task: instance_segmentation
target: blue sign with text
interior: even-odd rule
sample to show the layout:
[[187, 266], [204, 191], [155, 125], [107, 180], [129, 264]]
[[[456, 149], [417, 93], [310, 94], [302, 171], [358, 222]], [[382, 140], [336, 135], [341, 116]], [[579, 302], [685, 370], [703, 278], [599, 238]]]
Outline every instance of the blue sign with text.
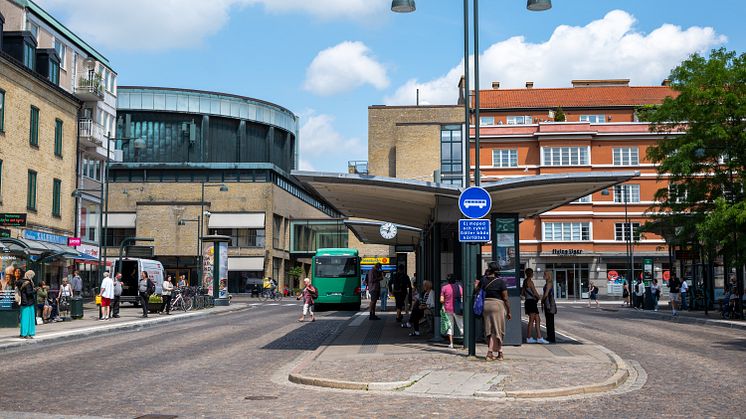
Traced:
[[467, 242], [482, 243], [491, 241], [491, 236], [490, 219], [459, 219], [459, 242]]
[[470, 187], [462, 192], [459, 198], [459, 208], [464, 217], [477, 219], [485, 216], [490, 213], [492, 204], [491, 197], [487, 191], [480, 187]]

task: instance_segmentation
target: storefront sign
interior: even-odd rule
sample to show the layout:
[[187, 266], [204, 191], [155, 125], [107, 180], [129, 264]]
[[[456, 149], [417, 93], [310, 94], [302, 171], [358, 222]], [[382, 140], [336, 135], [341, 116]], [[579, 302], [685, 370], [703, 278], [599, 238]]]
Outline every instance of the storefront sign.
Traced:
[[71, 247], [75, 247], [81, 245], [81, 239], [78, 237], [69, 237], [68, 240], [67, 245]]
[[416, 250], [414, 245], [395, 245], [395, 252], [398, 253], [406, 253], [415, 252]]
[[0, 226], [22, 227], [26, 226], [26, 222], [27, 214], [25, 213], [0, 213]]
[[361, 265], [375, 265], [376, 263], [380, 263], [383, 265], [393, 264], [392, 258], [386, 257], [365, 257], [361, 259]]
[[584, 252], [583, 251], [582, 249], [552, 249], [552, 255], [571, 256], [575, 256], [580, 255]]
[[64, 245], [68, 245], [68, 237], [34, 230], [23, 230], [23, 237], [30, 240], [41, 241]]
[[616, 281], [619, 277], [619, 276], [618, 272], [614, 270], [610, 270], [609, 272], [608, 270], [607, 277], [608, 281]]
[[0, 238], [11, 238], [11, 232], [9, 229], [1, 228], [0, 229]]
[[86, 254], [95, 258], [98, 258], [99, 254], [99, 250], [98, 246], [89, 245], [85, 244], [81, 244], [76, 247], [76, 249], [80, 252]]

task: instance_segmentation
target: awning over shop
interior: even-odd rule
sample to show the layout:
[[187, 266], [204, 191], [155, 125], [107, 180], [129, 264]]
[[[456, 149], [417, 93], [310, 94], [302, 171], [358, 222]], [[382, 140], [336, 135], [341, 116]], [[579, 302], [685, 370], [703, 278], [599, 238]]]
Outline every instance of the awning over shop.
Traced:
[[42, 261], [56, 259], [74, 259], [87, 260], [91, 257], [71, 247], [47, 242], [31, 240], [23, 238], [0, 238], [0, 244], [6, 248], [12, 253], [21, 253], [30, 256], [38, 257], [38, 261]]
[[416, 245], [420, 242], [421, 229], [402, 225], [396, 225], [397, 229], [397, 235], [392, 239], [384, 239], [380, 233], [380, 227], [385, 223], [378, 221], [350, 220], [343, 221], [350, 231], [352, 231], [359, 241], [366, 244], [395, 245]]
[[212, 213], [209, 218], [208, 226], [212, 229], [227, 228], [250, 228], [261, 229], [265, 228], [265, 213]]
[[[293, 175], [306, 187], [347, 217], [386, 221], [406, 226], [423, 227], [432, 221], [443, 222], [456, 222], [461, 216], [457, 203], [462, 188], [429, 182], [343, 173], [332, 173], [293, 171]], [[532, 217], [597, 191], [626, 181], [639, 175], [639, 172], [626, 171], [622, 172], [597, 172], [553, 174], [513, 178], [482, 185], [491, 195], [493, 202], [492, 213], [516, 213], [523, 218]]]
[[264, 257], [228, 257], [228, 271], [264, 271]]
[[105, 219], [108, 224], [108, 228], [136, 228], [136, 213], [109, 213]]

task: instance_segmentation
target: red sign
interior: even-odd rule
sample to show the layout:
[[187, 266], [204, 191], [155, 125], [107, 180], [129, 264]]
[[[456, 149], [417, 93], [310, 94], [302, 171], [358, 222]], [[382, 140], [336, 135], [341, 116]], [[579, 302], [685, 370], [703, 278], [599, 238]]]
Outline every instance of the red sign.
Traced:
[[75, 247], [82, 245], [81, 244], [81, 239], [78, 237], [68, 237], [68, 246]]
[[665, 281], [669, 281], [670, 277], [670, 271], [666, 270], [667, 271], [663, 271], [663, 280]]
[[615, 281], [619, 276], [617, 272], [613, 270], [607, 273], [607, 279], [610, 281]]

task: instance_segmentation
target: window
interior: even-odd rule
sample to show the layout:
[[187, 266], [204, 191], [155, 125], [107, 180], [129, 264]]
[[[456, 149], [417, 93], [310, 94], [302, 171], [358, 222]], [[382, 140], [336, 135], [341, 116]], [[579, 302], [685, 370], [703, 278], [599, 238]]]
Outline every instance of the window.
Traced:
[[30, 116], [30, 129], [29, 142], [31, 146], [38, 147], [39, 123], [39, 109], [31, 105]]
[[277, 281], [280, 277], [280, 273], [282, 265], [282, 259], [278, 258], [272, 258], [272, 278], [276, 279]]
[[639, 165], [639, 149], [636, 147], [631, 147], [627, 148], [613, 148], [613, 165], [619, 165], [624, 166]]
[[24, 43], [24, 65], [31, 70], [35, 70], [35, 55], [36, 53], [34, 45], [28, 43]]
[[441, 127], [441, 183], [456, 185], [460, 186], [462, 183], [463, 172], [462, 161], [462, 134], [460, 125], [446, 125]]
[[110, 73], [108, 70], [104, 70], [103, 73], [103, 81], [105, 89], [110, 90], [109, 87], [109, 83]]
[[517, 167], [517, 149], [493, 149], [493, 167]]
[[38, 39], [39, 26], [29, 20], [26, 20], [26, 31], [27, 31], [31, 32], [35, 39], [39, 40]]
[[635, 203], [640, 202], [640, 184], [625, 184], [623, 185], [616, 185], [614, 193], [614, 202], [621, 203], [625, 202], [625, 198], [627, 203]]
[[50, 59], [48, 64], [49, 68], [49, 77], [48, 77], [51, 82], [57, 85], [59, 85], [59, 64], [53, 60]]
[[530, 116], [507, 116], [506, 120], [508, 125], [519, 125], [532, 124], [532, 117]]
[[263, 248], [265, 245], [265, 229], [233, 228], [235, 229], [210, 229], [210, 234], [224, 235], [231, 237], [231, 247], [258, 247]]
[[101, 162], [98, 160], [89, 159], [84, 157], [82, 163], [83, 165], [82, 170], [83, 176], [100, 181], [101, 179]]
[[[639, 233], [640, 223], [615, 223], [615, 241], [626, 241], [630, 239], [630, 237], [632, 241], [639, 241], [640, 237], [640, 231]], [[630, 236], [630, 224], [632, 228], [632, 233]]]
[[54, 43], [54, 47], [60, 59], [60, 67], [64, 69], [65, 67], [66, 69], [66, 48], [64, 44], [59, 40], [55, 39]]
[[53, 179], [53, 184], [52, 209], [52, 216], [59, 217], [61, 213], [60, 205], [61, 205], [60, 199], [61, 195], [61, 180], [57, 179]]
[[589, 203], [593, 201], [591, 199], [592, 195], [587, 195], [585, 196], [580, 198], [574, 201], [571, 202], [575, 203]]
[[590, 222], [549, 222], [544, 224], [544, 241], [586, 241], [590, 240]]
[[36, 210], [37, 199], [37, 172], [32, 170], [28, 170], [27, 196], [27, 209], [34, 211]]
[[606, 121], [606, 116], [603, 114], [597, 114], [595, 115], [580, 115], [579, 120], [580, 122], [599, 123], [605, 123]]
[[0, 91], [0, 132], [4, 132], [4, 109], [5, 91], [1, 90]]
[[136, 228], [107, 228], [105, 242], [105, 246], [110, 247], [119, 247], [124, 239], [128, 237], [136, 237]]
[[273, 247], [277, 249], [281, 249], [283, 241], [282, 232], [282, 228], [283, 218], [275, 214], [273, 217]]
[[489, 125], [493, 125], [495, 124], [495, 120], [494, 116], [481, 116], [480, 119], [480, 126]]
[[54, 149], [54, 154], [57, 156], [62, 157], [63, 143], [63, 121], [59, 119], [55, 119], [55, 126]]
[[548, 166], [566, 166], [589, 165], [589, 147], [544, 147], [542, 150], [542, 157], [543, 165]]

